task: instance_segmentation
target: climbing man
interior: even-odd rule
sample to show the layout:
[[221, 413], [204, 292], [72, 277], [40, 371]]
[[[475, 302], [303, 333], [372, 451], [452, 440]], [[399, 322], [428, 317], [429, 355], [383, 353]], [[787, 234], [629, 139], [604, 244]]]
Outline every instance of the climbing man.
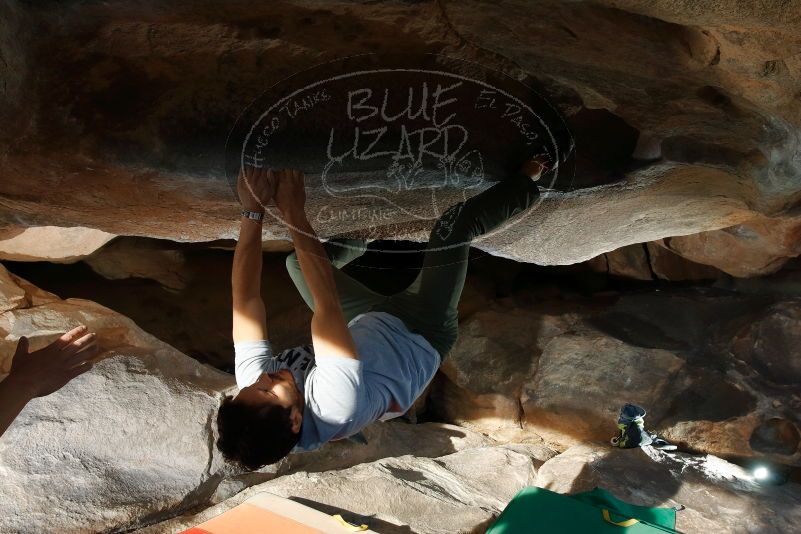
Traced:
[[[246, 168], [239, 176], [238, 191], [244, 209], [232, 270], [235, 371], [239, 394], [225, 398], [218, 413], [219, 447], [225, 457], [253, 470], [278, 461], [291, 452], [312, 451], [329, 441], [352, 437], [370, 423], [403, 415], [423, 392], [457, 338], [458, 304], [465, 280], [470, 242], [528, 208], [540, 194], [536, 182], [549, 165], [544, 155], [526, 161], [519, 173], [448, 209], [433, 226], [420, 273], [407, 289], [390, 297], [378, 294], [343, 272], [342, 267], [365, 252], [365, 242], [358, 240], [334, 240], [321, 244], [305, 213], [304, 175], [299, 171]], [[262, 261], [261, 231], [265, 208], [272, 200], [288, 228], [296, 250], [287, 257], [286, 266], [295, 285], [312, 312], [310, 345], [288, 349], [276, 355], [271, 348], [260, 284]]]

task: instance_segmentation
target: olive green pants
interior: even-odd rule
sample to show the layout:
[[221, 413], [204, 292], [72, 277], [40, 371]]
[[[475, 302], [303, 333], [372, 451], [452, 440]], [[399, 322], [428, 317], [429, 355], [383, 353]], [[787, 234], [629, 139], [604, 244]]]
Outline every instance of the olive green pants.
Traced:
[[[413, 283], [406, 289], [394, 295], [386, 296], [375, 292], [340, 270], [345, 265], [362, 255], [366, 249], [365, 241], [350, 239], [334, 239], [325, 243], [324, 247], [334, 267], [334, 277], [346, 322], [367, 311], [384, 311], [399, 317], [411, 331], [424, 336], [444, 359], [456, 341], [458, 334], [458, 304], [467, 274], [469, 248], [472, 240], [496, 228], [517, 214], [527, 209], [540, 195], [535, 183], [529, 178], [515, 175], [495, 184], [481, 193], [446, 210], [434, 224], [426, 249], [422, 268]], [[300, 269], [296, 254], [292, 253], [286, 259], [287, 270], [305, 302], [313, 310], [313, 299]]]

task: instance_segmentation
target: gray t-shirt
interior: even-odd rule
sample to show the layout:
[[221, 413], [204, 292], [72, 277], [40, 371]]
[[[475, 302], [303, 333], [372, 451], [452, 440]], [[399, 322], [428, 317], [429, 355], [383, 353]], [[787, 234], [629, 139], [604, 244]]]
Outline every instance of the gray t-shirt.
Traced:
[[[306, 401], [300, 440], [294, 451], [309, 451], [318, 448], [326, 442], [351, 436], [375, 420], [405, 413], [429, 384], [440, 364], [440, 355], [423, 336], [410, 332], [400, 319], [386, 312], [369, 312], [353, 318], [348, 325], [357, 348], [359, 360], [334, 356], [315, 356], [311, 345], [285, 350], [275, 357], [267, 340], [235, 344], [235, 368], [237, 383], [240, 389], [254, 383], [262, 373], [290, 369]], [[390, 414], [394, 399], [399, 411]]]

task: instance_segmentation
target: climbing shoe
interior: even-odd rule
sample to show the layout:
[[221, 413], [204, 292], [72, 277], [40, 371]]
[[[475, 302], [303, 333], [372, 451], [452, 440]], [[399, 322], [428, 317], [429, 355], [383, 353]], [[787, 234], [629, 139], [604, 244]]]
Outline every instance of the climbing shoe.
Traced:
[[653, 441], [650, 433], [646, 432], [644, 426], [644, 419], [646, 412], [642, 407], [627, 403], [620, 411], [618, 422], [619, 435], [614, 436], [611, 440], [611, 445], [621, 448], [633, 448], [650, 445]]
[[677, 446], [672, 444], [660, 437], [655, 433], [649, 432], [644, 428], [644, 419], [647, 412], [641, 407], [628, 403], [621, 408], [618, 420], [618, 428], [619, 434], [613, 437], [610, 441], [613, 446], [621, 448], [632, 448], [648, 446], [665, 451], [673, 451], [677, 449]]

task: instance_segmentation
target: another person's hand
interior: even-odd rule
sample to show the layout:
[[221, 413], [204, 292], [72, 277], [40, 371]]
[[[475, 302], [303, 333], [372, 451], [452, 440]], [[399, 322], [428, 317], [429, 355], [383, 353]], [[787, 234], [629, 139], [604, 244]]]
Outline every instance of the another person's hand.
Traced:
[[283, 169], [285, 170], [275, 171], [277, 185], [275, 193], [275, 203], [285, 220], [304, 214], [306, 197], [305, 192], [304, 179], [304, 175], [301, 171], [293, 169]]
[[49, 345], [39, 350], [28, 353], [28, 338], [20, 337], [12, 363], [10, 373], [6, 380], [20, 388], [20, 393], [26, 394], [32, 398], [46, 396], [58, 390], [74, 378], [91, 369], [98, 351], [95, 333], [89, 333], [85, 326], [80, 326], [66, 333]]
[[276, 183], [275, 173], [271, 169], [246, 166], [240, 172], [237, 184], [237, 192], [244, 209], [250, 211], [263, 212], [265, 208], [273, 199], [275, 193]]

